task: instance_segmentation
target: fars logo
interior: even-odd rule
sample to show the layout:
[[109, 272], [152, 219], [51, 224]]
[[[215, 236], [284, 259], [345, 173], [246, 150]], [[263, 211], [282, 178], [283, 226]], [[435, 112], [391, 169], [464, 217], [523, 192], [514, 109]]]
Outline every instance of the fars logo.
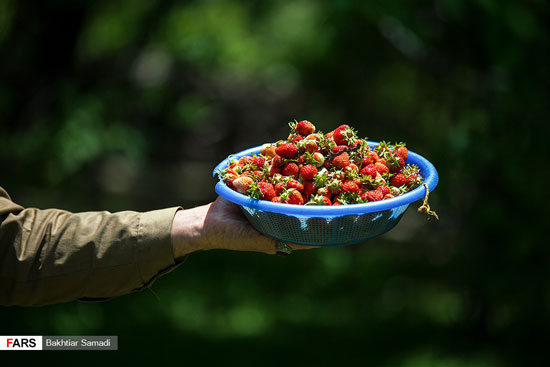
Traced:
[[0, 350], [42, 350], [42, 336], [0, 336]]

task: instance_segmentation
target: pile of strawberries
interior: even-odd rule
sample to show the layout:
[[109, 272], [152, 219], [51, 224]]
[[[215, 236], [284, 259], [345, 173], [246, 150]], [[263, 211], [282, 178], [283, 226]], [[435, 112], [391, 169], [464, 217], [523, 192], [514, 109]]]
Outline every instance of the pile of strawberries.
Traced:
[[227, 185], [238, 192], [257, 199], [281, 203], [304, 205], [342, 205], [372, 202], [392, 198], [405, 193], [423, 184], [417, 165], [405, 164], [409, 152], [403, 143], [391, 145], [381, 141], [373, 150], [367, 143], [366, 139], [360, 139], [355, 130], [347, 125], [342, 125], [328, 133], [317, 132], [315, 127], [310, 121], [290, 122], [291, 132], [286, 140], [264, 145], [259, 155], [247, 156], [231, 160], [230, 165], [218, 174]]

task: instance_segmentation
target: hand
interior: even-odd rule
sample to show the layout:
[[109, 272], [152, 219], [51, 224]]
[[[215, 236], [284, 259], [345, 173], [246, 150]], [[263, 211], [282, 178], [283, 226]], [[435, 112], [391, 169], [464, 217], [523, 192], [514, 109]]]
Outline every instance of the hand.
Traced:
[[[246, 218], [241, 212], [238, 206], [218, 196], [214, 202], [203, 206], [177, 211], [173, 221], [171, 235], [175, 258], [179, 258], [187, 254], [200, 250], [223, 249], [239, 251], [254, 251], [269, 254], [275, 254], [275, 239], [263, 235], [253, 228]], [[288, 244], [294, 250], [314, 248], [307, 246]]]

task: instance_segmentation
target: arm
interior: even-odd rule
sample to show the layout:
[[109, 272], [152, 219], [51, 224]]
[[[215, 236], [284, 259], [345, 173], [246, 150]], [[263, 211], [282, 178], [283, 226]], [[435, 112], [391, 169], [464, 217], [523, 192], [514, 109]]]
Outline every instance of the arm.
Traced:
[[38, 305], [82, 299], [98, 299], [114, 297], [147, 287], [159, 276], [171, 270], [189, 254], [199, 250], [222, 249], [245, 251], [254, 251], [273, 254], [275, 250], [275, 240], [262, 235], [253, 228], [235, 205], [221, 198], [210, 204], [186, 210], [177, 207], [141, 213], [129, 211], [116, 213], [100, 212], [72, 213], [56, 209], [41, 210], [33, 208], [24, 208], [12, 202], [7, 193], [0, 186], [0, 305]]

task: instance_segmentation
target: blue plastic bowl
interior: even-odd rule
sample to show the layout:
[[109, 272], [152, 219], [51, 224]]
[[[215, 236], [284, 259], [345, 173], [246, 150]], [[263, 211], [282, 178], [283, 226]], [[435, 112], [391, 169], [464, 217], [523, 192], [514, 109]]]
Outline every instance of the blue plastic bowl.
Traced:
[[[407, 193], [394, 198], [370, 203], [338, 206], [311, 206], [283, 204], [254, 199], [239, 193], [230, 188], [221, 179], [214, 188], [217, 194], [239, 206], [252, 225], [263, 234], [289, 243], [318, 246], [333, 246], [344, 245], [362, 242], [380, 235], [392, 229], [400, 220], [410, 204], [424, 198], [426, 191], [423, 185]], [[425, 158], [409, 150], [408, 157], [406, 163], [415, 164], [420, 168], [420, 172], [431, 193], [438, 184], [438, 175], [434, 166]], [[253, 154], [259, 154], [261, 145], [238, 153], [224, 160], [215, 169], [212, 175], [216, 176], [218, 171], [224, 169], [230, 164], [230, 160]], [[379, 143], [368, 141], [369, 146], [375, 146]]]

